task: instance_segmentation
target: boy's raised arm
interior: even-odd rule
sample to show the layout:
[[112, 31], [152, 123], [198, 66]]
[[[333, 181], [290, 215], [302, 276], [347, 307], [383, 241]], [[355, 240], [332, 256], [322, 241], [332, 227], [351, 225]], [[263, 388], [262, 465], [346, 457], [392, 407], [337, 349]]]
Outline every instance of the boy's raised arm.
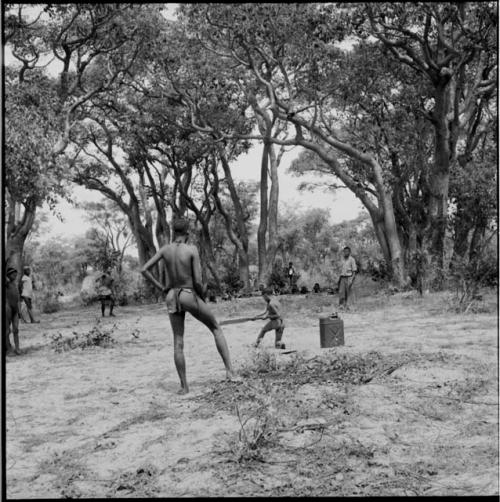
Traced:
[[193, 246], [192, 257], [192, 270], [193, 286], [195, 290], [199, 297], [201, 297], [204, 301], [206, 292], [203, 283], [201, 269], [201, 264], [199, 255], [198, 251], [195, 246]]
[[141, 273], [145, 278], [151, 282], [158, 288], [165, 292], [167, 288], [158, 281], [151, 273], [149, 269], [157, 263], [163, 256], [163, 248], [160, 248], [151, 259], [147, 261], [141, 269]]

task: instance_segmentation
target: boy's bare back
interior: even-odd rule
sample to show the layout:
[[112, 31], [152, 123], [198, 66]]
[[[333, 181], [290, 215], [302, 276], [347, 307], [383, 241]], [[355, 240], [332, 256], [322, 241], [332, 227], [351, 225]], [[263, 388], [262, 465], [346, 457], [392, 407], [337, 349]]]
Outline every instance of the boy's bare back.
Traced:
[[165, 245], [162, 249], [162, 254], [167, 270], [167, 287], [172, 288], [186, 287], [187, 288], [193, 288], [196, 281], [195, 274], [193, 268], [193, 259], [196, 248], [194, 246], [183, 243], [174, 243]]

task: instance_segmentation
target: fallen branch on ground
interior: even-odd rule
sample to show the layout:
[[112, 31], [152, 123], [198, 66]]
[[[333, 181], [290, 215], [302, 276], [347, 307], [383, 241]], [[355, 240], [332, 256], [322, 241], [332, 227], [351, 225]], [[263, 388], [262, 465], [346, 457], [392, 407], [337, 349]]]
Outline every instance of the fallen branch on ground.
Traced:
[[427, 394], [418, 394], [418, 397], [436, 398], [440, 399], [457, 401], [465, 404], [469, 404], [486, 405], [498, 406], [499, 404], [498, 402], [490, 403], [486, 402], [474, 401], [468, 401], [457, 398], [455, 398], [447, 396], [431, 395]]
[[402, 366], [407, 363], [411, 362], [413, 361], [406, 361], [401, 363], [393, 365], [392, 365], [388, 368], [383, 369], [375, 372], [370, 375], [362, 380], [361, 383], [365, 384], [368, 383], [376, 377], [379, 376], [386, 374], [384, 375], [389, 375]]

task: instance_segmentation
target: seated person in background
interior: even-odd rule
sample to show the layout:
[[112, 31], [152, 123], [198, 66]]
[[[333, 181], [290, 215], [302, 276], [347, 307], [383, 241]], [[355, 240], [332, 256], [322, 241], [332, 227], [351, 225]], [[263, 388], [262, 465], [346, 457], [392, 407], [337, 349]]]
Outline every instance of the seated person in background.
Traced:
[[313, 287], [313, 289], [314, 293], [318, 293], [320, 292], [320, 288], [319, 283], [315, 283]]

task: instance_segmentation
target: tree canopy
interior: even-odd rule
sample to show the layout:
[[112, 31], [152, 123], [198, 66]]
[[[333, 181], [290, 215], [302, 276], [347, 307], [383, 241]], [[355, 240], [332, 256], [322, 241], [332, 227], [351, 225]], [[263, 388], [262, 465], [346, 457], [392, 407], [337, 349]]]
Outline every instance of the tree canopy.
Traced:
[[[101, 193], [122, 217], [135, 240], [141, 264], [170, 239], [170, 219], [188, 214], [194, 222], [205, 272], [220, 286], [222, 255], [228, 256], [245, 289], [250, 287], [249, 264], [257, 258], [259, 283], [268, 280], [275, 258], [304, 238], [320, 254], [333, 243], [314, 228], [325, 225], [321, 212], [308, 214], [304, 229], [282, 233], [283, 217], [279, 215], [279, 171], [285, 148], [298, 147], [301, 153], [290, 168], [298, 177], [318, 172], [333, 191], [341, 187], [351, 191], [365, 207], [380, 251], [395, 283], [406, 284], [416, 254], [428, 253], [436, 270], [436, 285], [441, 281], [448, 261], [447, 240], [451, 234], [453, 258], [473, 257], [496, 224], [495, 175], [497, 91], [497, 8], [495, 3], [365, 3], [179, 4], [175, 20], [164, 17], [161, 4], [43, 4], [31, 10], [18, 4], [5, 4], [4, 42], [18, 65], [8, 65], [6, 72], [6, 191], [9, 204], [7, 239], [11, 256], [19, 255], [42, 201], [53, 205], [58, 197], [70, 192], [72, 182]], [[232, 165], [241, 154], [256, 146], [261, 148], [259, 187], [237, 185]], [[256, 255], [252, 254], [252, 236], [256, 236]], [[220, 247], [221, 235], [228, 236], [224, 246]]]

